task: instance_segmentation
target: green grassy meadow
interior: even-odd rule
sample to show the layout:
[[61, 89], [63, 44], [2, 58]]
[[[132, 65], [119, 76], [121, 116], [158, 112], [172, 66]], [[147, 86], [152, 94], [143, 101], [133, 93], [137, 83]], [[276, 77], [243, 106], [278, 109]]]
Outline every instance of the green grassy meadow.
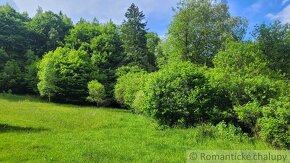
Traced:
[[151, 118], [134, 114], [127, 110], [107, 108], [85, 107], [70, 105], [47, 103], [32, 97], [0, 94], [0, 162], [186, 162], [186, 150], [237, 149], [271, 149], [267, 145], [257, 140], [245, 139], [241, 140], [233, 139], [229, 140], [222, 137], [214, 137], [203, 135], [197, 128], [187, 129], [160, 128]]

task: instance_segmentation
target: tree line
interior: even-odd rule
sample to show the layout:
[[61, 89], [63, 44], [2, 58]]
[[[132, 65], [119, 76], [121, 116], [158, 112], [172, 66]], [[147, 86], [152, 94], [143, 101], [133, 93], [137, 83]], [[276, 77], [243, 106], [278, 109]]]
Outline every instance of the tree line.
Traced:
[[289, 149], [290, 141], [290, 101], [289, 97], [290, 43], [290, 26], [277, 21], [269, 24], [257, 24], [252, 34], [254, 41], [244, 40], [247, 29], [247, 19], [240, 17], [234, 17], [230, 15], [227, 3], [223, 1], [205, 0], [181, 0], [174, 9], [175, 14], [169, 26], [166, 38], [160, 39], [156, 33], [146, 30], [146, 22], [144, 13], [134, 4], [130, 6], [125, 14], [125, 19], [121, 25], [117, 25], [110, 21], [106, 23], [99, 23], [97, 19], [90, 21], [82, 19], [74, 25], [71, 20], [61, 12], [57, 14], [50, 11], [43, 11], [40, 7], [33, 18], [29, 18], [27, 13], [19, 13], [8, 5], [0, 6], [0, 43], [0, 91], [24, 94], [37, 94], [51, 101], [71, 103], [83, 103], [90, 102], [95, 103], [99, 106], [118, 104], [135, 112], [153, 117], [161, 124], [171, 126], [180, 126], [187, 127], [205, 123], [217, 124], [223, 122], [234, 124], [250, 135], [259, 137], [275, 146]]

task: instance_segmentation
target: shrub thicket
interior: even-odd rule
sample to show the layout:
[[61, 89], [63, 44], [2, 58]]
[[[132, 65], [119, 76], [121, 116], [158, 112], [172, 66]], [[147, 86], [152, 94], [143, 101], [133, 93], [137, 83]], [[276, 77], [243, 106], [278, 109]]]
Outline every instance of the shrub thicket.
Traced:
[[138, 72], [130, 72], [118, 78], [117, 82], [115, 86], [115, 90], [114, 93], [116, 101], [123, 106], [129, 107], [129, 108], [133, 109], [133, 103], [135, 99], [135, 97], [138, 91], [140, 91], [144, 85], [147, 74], [145, 71], [142, 71]]
[[263, 117], [258, 120], [259, 133], [262, 139], [270, 143], [274, 146], [286, 148], [290, 148], [290, 100], [289, 96], [287, 97], [283, 97], [278, 100], [272, 100], [270, 104], [267, 106], [263, 107], [262, 111]]
[[290, 114], [289, 105], [289, 82], [283, 77], [269, 69], [266, 56], [261, 52], [256, 44], [248, 42], [249, 43], [237, 43], [233, 42], [228, 44], [225, 50], [220, 52], [214, 59], [215, 68], [214, 68], [207, 72], [207, 77], [209, 78], [211, 85], [219, 91], [225, 92], [230, 98], [233, 103], [234, 109], [238, 123], [244, 130], [261, 138], [275, 146], [282, 147], [289, 147], [289, 112]]
[[202, 122], [214, 122], [223, 119], [227, 119], [230, 114], [226, 106], [222, 106], [227, 99], [225, 97], [218, 95], [216, 91], [209, 85], [208, 81], [203, 74], [204, 69], [196, 66], [188, 62], [176, 62], [151, 75], [145, 84], [143, 92], [139, 92], [138, 96], [142, 97], [140, 109], [158, 120], [162, 124], [171, 126], [178, 125], [183, 125], [187, 126]]

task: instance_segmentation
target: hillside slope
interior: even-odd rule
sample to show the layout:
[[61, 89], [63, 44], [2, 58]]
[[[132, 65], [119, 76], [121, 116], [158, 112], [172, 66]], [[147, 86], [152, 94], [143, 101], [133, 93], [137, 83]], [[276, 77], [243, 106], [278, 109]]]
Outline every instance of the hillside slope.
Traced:
[[0, 94], [0, 162], [49, 162], [53, 161], [60, 162], [186, 162], [185, 156], [186, 150], [195, 149], [269, 149], [266, 144], [245, 138], [230, 137], [220, 136], [216, 137], [208, 135], [205, 129], [198, 128], [192, 129], [177, 129], [161, 128], [152, 120], [144, 116], [133, 114], [126, 110], [89, 107], [84, 107], [69, 105], [46, 103], [31, 97]]

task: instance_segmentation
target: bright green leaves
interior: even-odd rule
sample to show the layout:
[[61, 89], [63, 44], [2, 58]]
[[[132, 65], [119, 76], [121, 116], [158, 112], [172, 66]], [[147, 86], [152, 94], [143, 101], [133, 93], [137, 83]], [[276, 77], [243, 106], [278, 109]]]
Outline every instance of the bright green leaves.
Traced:
[[90, 59], [88, 55], [85, 51], [81, 50], [71, 50], [67, 48], [58, 48], [58, 49], [45, 55], [39, 66], [39, 72], [38, 74], [40, 82], [39, 81], [38, 88], [41, 95], [49, 97], [49, 99], [52, 97], [57, 100], [64, 100], [68, 102], [81, 102], [86, 99], [87, 95], [87, 83], [93, 78], [92, 73], [92, 65]]
[[105, 87], [100, 83], [96, 80], [94, 80], [88, 83], [88, 85], [89, 97], [88, 95], [87, 100], [91, 102], [96, 102], [97, 104], [98, 106], [98, 104], [103, 102], [106, 96], [105, 91]]

